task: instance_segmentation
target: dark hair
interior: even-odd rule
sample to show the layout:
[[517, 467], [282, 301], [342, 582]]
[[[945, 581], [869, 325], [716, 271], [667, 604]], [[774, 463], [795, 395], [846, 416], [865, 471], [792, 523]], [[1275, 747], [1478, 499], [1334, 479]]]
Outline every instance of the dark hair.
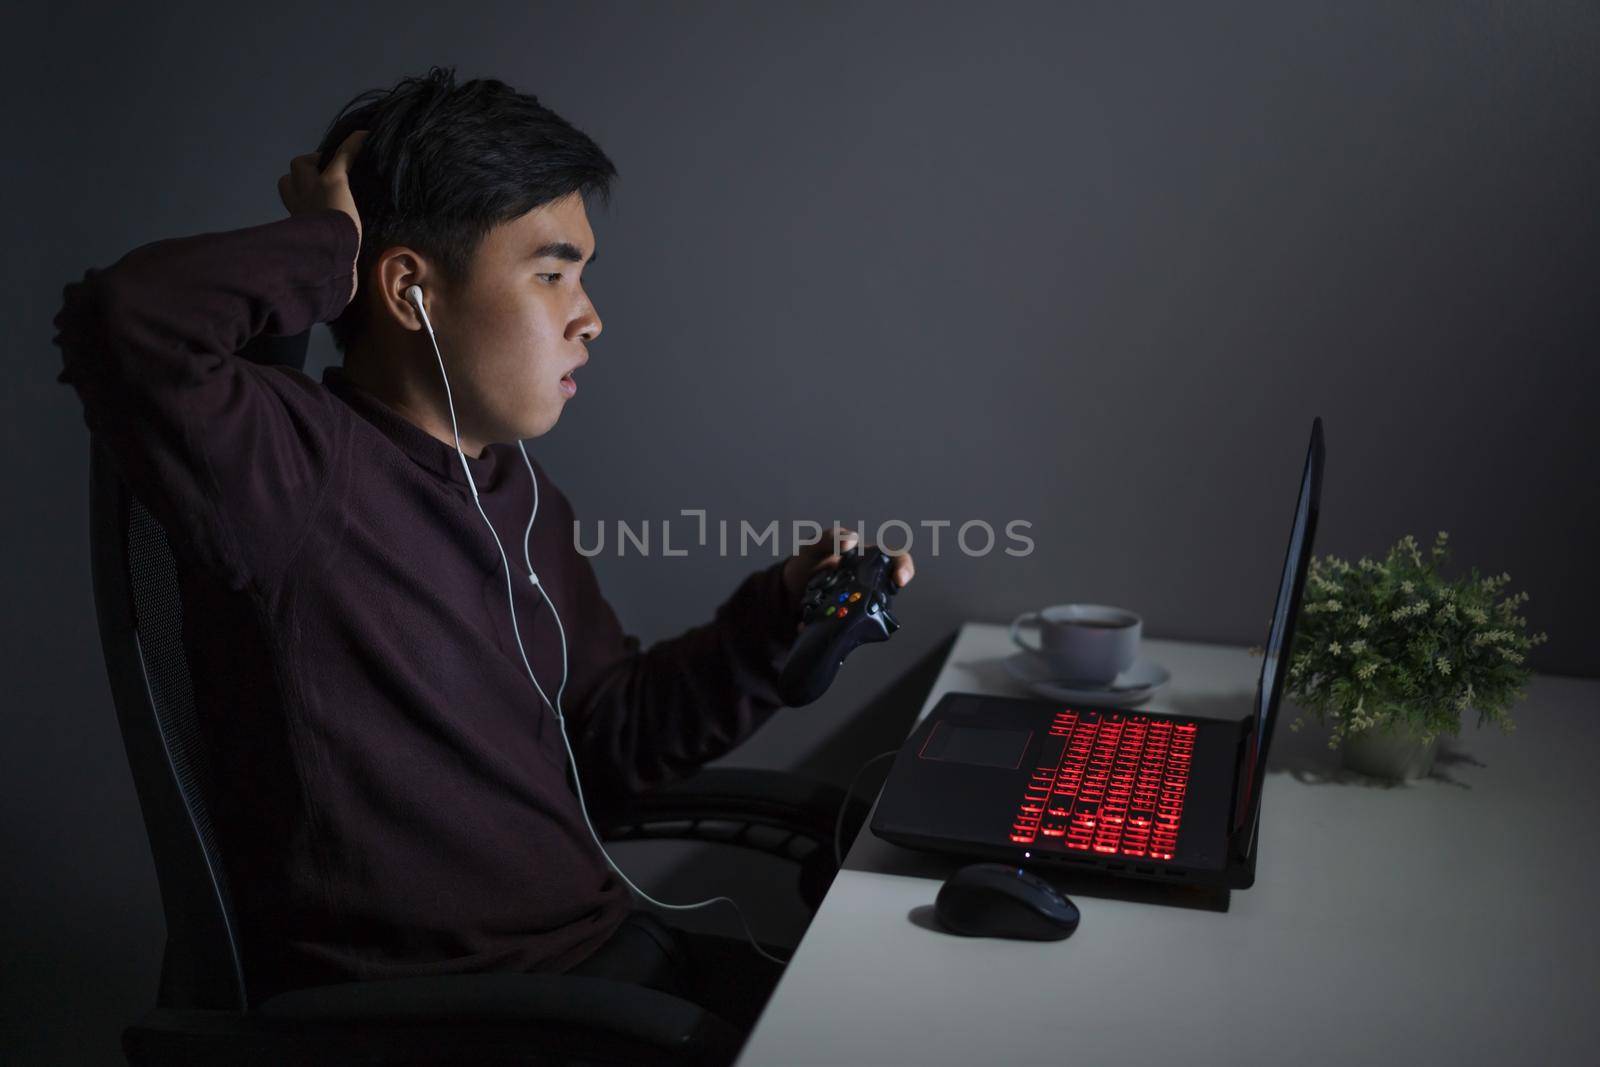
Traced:
[[[350, 168], [349, 182], [363, 228], [358, 268], [363, 277], [381, 252], [401, 243], [430, 256], [450, 285], [465, 281], [476, 247], [493, 227], [573, 193], [607, 202], [616, 168], [593, 140], [527, 94], [519, 93], [500, 80], [485, 77], [456, 85], [454, 68], [433, 67], [424, 76], [403, 78], [394, 88], [366, 90], [348, 103], [329, 126], [318, 147], [319, 167], [324, 167], [347, 136], [357, 130], [370, 130]], [[330, 327], [339, 352], [344, 352], [365, 318], [366, 290], [364, 286]]]

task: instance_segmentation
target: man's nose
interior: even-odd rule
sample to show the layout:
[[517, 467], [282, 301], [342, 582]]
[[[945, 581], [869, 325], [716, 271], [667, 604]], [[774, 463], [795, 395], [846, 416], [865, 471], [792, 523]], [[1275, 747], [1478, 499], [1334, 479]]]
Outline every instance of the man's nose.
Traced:
[[592, 341], [599, 336], [603, 328], [602, 322], [596, 310], [590, 305], [585, 314], [581, 316], [575, 321], [576, 335], [587, 343]]

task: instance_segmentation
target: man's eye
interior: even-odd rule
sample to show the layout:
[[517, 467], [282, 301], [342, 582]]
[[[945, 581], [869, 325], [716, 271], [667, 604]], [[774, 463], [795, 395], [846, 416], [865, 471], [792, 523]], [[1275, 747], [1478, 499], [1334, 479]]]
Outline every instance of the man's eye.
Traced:
[[543, 279], [547, 279], [553, 282], [560, 279], [562, 275], [559, 273], [543, 273], [536, 276]]

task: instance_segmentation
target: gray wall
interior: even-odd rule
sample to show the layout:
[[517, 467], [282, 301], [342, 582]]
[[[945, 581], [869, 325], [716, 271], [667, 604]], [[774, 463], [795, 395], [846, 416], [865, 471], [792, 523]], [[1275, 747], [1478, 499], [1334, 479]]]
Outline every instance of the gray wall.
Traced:
[[[1533, 623], [1552, 635], [1535, 665], [1554, 672], [1596, 674], [1593, 429], [1597, 345], [1600, 15], [1593, 4], [1055, 5], [553, 5], [525, 3], [340, 5], [61, 5], [12, 23], [22, 77], [7, 104], [7, 447], [19, 485], [4, 529], [8, 703], [2, 761], [6, 1045], [21, 1060], [114, 1063], [116, 1029], [151, 999], [161, 928], [155, 883], [103, 676], [86, 567], [85, 427], [49, 338], [63, 283], [151, 239], [280, 218], [274, 181], [351, 94], [442, 62], [531, 90], [603, 144], [623, 172], [614, 209], [593, 219], [603, 255], [589, 286], [607, 325], [560, 427], [532, 446], [587, 519], [659, 522], [699, 506], [714, 520], [1027, 520], [1037, 548], [1025, 559], [917, 545], [919, 579], [901, 603], [907, 627], [891, 645], [862, 654], [823, 703], [782, 715], [728, 762], [796, 767], [848, 724], [862, 701], [965, 619], [1001, 620], [1037, 604], [1078, 598], [1137, 607], [1153, 635], [1250, 645], [1263, 637], [1310, 417], [1326, 420], [1328, 461], [1319, 552], [1378, 553], [1400, 534], [1450, 530], [1460, 562], [1512, 573]], [[686, 558], [597, 558], [607, 597], [646, 642], [703, 620], [756, 560], [695, 550]], [[874, 746], [819, 768], [842, 783]], [[677, 868], [640, 855], [664, 893]], [[763, 916], [764, 934], [795, 927], [793, 914]], [[333, 353], [319, 330], [314, 371]]]

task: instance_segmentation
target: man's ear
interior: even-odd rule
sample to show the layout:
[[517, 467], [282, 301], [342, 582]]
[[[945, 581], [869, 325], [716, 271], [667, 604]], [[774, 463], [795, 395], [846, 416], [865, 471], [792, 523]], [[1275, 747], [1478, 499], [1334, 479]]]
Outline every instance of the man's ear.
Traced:
[[424, 297], [430, 318], [434, 316], [439, 296], [438, 272], [430, 269], [425, 256], [405, 246], [398, 245], [387, 249], [378, 258], [371, 273], [371, 290], [368, 295], [374, 305], [373, 310], [390, 316], [404, 328], [410, 330], [425, 330], [422, 316], [407, 297], [407, 290], [419, 285], [424, 291]]

